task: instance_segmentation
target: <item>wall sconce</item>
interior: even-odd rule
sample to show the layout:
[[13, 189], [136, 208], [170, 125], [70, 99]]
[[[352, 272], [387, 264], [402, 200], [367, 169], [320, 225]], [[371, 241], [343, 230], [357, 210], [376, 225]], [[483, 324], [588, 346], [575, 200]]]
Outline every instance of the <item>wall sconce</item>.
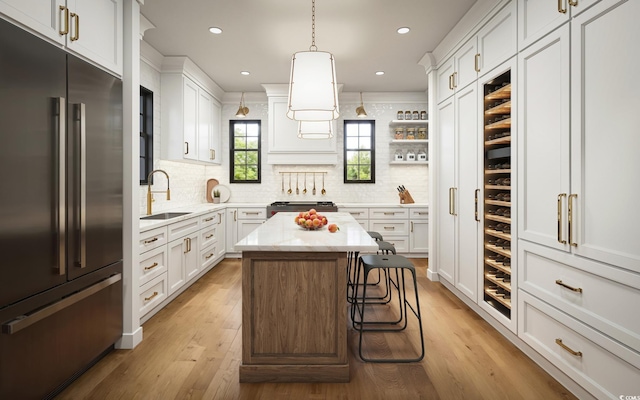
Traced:
[[237, 118], [245, 118], [248, 114], [250, 109], [246, 107], [244, 101], [244, 92], [242, 92], [240, 103], [238, 110], [235, 116]]

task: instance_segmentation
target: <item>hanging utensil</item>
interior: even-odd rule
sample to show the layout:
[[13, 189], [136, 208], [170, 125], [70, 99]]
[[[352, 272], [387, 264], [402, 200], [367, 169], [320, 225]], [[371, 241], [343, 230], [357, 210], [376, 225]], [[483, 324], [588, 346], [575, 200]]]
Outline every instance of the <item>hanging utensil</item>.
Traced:
[[306, 194], [307, 192], [306, 183], [306, 178], [307, 174], [305, 172], [304, 174], [304, 185], [303, 194], [307, 195]]
[[322, 178], [322, 187], [321, 194], [324, 195], [326, 194], [326, 191], [324, 185], [324, 181], [325, 173], [323, 173]]
[[299, 195], [299, 184], [298, 186], [299, 179], [299, 175], [297, 172], [296, 177], [296, 195]]
[[292, 194], [291, 183], [291, 173], [289, 173], [289, 188], [287, 192], [290, 196]]
[[281, 179], [282, 193], [286, 192], [285, 191], [284, 186], [284, 174], [281, 174]]
[[316, 191], [315, 178], [315, 173], [313, 173], [313, 184], [312, 195], [316, 195]]

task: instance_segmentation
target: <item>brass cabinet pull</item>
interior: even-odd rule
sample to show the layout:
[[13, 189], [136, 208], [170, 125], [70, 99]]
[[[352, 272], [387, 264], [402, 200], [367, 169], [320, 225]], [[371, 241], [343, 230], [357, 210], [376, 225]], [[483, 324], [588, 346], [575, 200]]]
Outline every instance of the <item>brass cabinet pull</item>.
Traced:
[[247, 211], [243, 212], [247, 215], [258, 215], [261, 213], [259, 212], [245, 212]]
[[568, 285], [562, 282], [562, 280], [558, 279], [554, 281], [556, 284], [561, 286], [565, 288], [575, 292], [582, 293], [584, 289], [580, 288], [575, 288]]
[[145, 267], [144, 268], [145, 272], [146, 271], [150, 270], [158, 266], [159, 264], [156, 262], [154, 262], [151, 266]]
[[154, 238], [149, 240], [145, 240], [144, 243], [147, 244], [152, 243], [158, 240], [157, 236], [156, 238], [155, 236]]
[[476, 189], [475, 192], [475, 220], [478, 222], [480, 222], [478, 210], [479, 196], [480, 189]]
[[578, 4], [578, 0], [569, 0], [568, 3], [571, 7], [572, 6], [576, 7]]
[[185, 142], [186, 148], [186, 152], [184, 153], [185, 155], [189, 154], [189, 143], [187, 142]]
[[573, 215], [574, 217], [573, 207], [573, 203], [572, 199], [577, 198], [577, 194], [571, 194], [568, 198], [568, 239], [570, 246], [578, 247], [577, 243], [573, 241], [572, 235]]
[[234, 210], [234, 221], [237, 221], [237, 210]]
[[156, 291], [154, 291], [152, 295], [148, 297], [146, 297], [144, 298], [145, 302], [149, 301], [156, 297], [159, 293]]
[[452, 195], [453, 197], [452, 191], [453, 193], [453, 187], [449, 188], [449, 214], [451, 215], [455, 215], [453, 214], [453, 210], [452, 208], [453, 204]]
[[387, 215], [395, 215], [395, 212], [385, 212], [382, 214]]
[[210, 149], [210, 158], [211, 160], [215, 160], [215, 151], [214, 149]]
[[186, 250], [184, 251], [184, 255], [185, 254], [191, 251], [191, 239], [189, 238], [185, 238], [184, 240], [184, 244], [186, 248]]
[[567, 242], [566, 240], [562, 239], [562, 198], [567, 196], [567, 194], [566, 193], [562, 193], [558, 195], [557, 200], [557, 221], [558, 225], [557, 232], [557, 238], [558, 242], [562, 244], [566, 244]]
[[452, 191], [453, 195], [452, 207], [453, 211], [452, 215], [457, 216], [457, 213], [455, 205], [456, 201], [457, 188], [454, 187]]
[[395, 227], [388, 227], [387, 226], [383, 227], [385, 230], [395, 230]]
[[414, 223], [412, 220], [410, 223], [410, 232], [413, 232], [414, 230]]
[[573, 350], [563, 343], [562, 339], [558, 338], [556, 338], [555, 341], [558, 345], [571, 354], [578, 357], [582, 357], [582, 352]]
[[479, 62], [480, 56], [480, 54], [479, 53], [475, 55], [475, 61], [474, 59], [475, 65], [475, 70], [476, 72], [480, 72]]
[[[64, 35], [68, 34], [69, 30], [69, 11], [67, 7], [65, 6], [60, 5], [59, 7], [61, 23], [64, 21], [64, 28], [63, 30], [59, 30], [59, 35]], [[63, 13], [61, 12], [64, 12], [64, 17], [62, 17]]]
[[209, 239], [215, 235], [212, 234], [210, 234], [204, 237], [207, 239]]
[[428, 212], [417, 212], [418, 215], [428, 215]]
[[454, 90], [457, 86], [456, 80], [457, 72], [454, 72], [452, 75], [452, 87]]
[[222, 222], [222, 213], [218, 213], [218, 215], [219, 219], [218, 224], [221, 224]]
[[213, 217], [208, 217], [210, 218], [206, 218], [204, 221], [204, 222], [208, 222], [213, 220]]
[[565, 8], [563, 8], [563, 4], [564, 0], [558, 0], [558, 12], [561, 13], [565, 14], [567, 11], [567, 9]]
[[71, 36], [70, 40], [73, 41], [75, 41], [79, 39], [79, 15], [75, 13], [71, 13], [70, 15], [71, 19], [75, 19], [75, 34]]
[[348, 212], [352, 215], [358, 215], [362, 214], [362, 212]]
[[210, 254], [206, 256], [205, 255], [205, 259], [208, 259], [212, 257], [213, 256], [215, 255], [212, 253]]

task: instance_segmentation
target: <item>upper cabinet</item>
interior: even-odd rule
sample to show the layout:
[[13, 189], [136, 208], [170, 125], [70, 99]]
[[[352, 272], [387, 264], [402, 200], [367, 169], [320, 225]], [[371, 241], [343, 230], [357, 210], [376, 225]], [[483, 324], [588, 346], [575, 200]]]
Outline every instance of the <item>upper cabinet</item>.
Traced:
[[221, 164], [220, 142], [221, 122], [221, 105], [202, 83], [196, 81], [200, 72], [194, 64], [184, 57], [165, 57], [161, 79], [161, 97], [162, 159], [209, 164]]
[[11, 20], [81, 56], [122, 77], [123, 67], [123, 49], [122, 45], [123, 37], [123, 0], [94, 0], [90, 1], [68, 0], [0, 0], [0, 12]]
[[336, 128], [336, 121], [333, 121], [334, 136], [329, 139], [298, 139], [298, 122], [290, 119], [286, 116], [288, 101], [288, 84], [271, 84], [263, 86], [267, 93], [269, 110], [268, 142], [267, 163], [272, 164], [337, 164]]
[[557, 2], [551, 1], [527, 0], [518, 0], [518, 49], [524, 49], [545, 35], [566, 22], [575, 17], [601, 0], [557, 0]]
[[446, 61], [438, 68], [437, 77], [437, 103], [441, 102], [487, 73], [517, 53], [516, 36], [516, 6], [515, 1], [509, 1], [506, 6], [495, 15], [488, 22], [477, 34], [473, 36], [458, 49], [453, 56]]

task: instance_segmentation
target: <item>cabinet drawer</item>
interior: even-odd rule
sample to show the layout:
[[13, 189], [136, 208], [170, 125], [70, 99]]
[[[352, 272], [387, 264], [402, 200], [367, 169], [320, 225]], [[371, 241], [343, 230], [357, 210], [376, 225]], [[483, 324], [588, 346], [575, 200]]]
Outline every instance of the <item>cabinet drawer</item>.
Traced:
[[260, 208], [257, 207], [253, 208], [238, 208], [238, 219], [257, 219], [266, 220], [266, 208]]
[[140, 316], [142, 317], [166, 299], [167, 295], [167, 285], [166, 274], [162, 274], [149, 282], [140, 288], [139, 302], [140, 308]]
[[344, 208], [339, 208], [339, 212], [344, 212], [348, 213], [352, 216], [358, 221], [364, 221], [368, 220], [369, 216], [369, 209], [367, 208], [362, 208], [346, 207]]
[[374, 231], [380, 233], [383, 237], [385, 241], [387, 237], [389, 235], [399, 236], [400, 235], [408, 235], [409, 231], [408, 226], [409, 224], [407, 220], [370, 220], [369, 225], [370, 231]]
[[207, 228], [205, 227], [210, 226], [219, 223], [220, 218], [219, 213], [213, 212], [212, 213], [208, 213], [204, 215], [200, 216], [200, 229]]
[[217, 242], [220, 238], [221, 232], [220, 227], [221, 226], [217, 224], [207, 229], [203, 229], [200, 234], [201, 236], [201, 241], [200, 241], [202, 248], [208, 247], [211, 244]]
[[[571, 263], [596, 264], [550, 249], [542, 248], [521, 240], [519, 251], [519, 260], [521, 268], [519, 287], [600, 331], [640, 351], [640, 318], [629, 315], [629, 305], [640, 304], [640, 289], [629, 286], [634, 278], [630, 273], [627, 280], [617, 281], [596, 275], [571, 265]], [[607, 266], [598, 264], [596, 271], [606, 271]], [[640, 277], [635, 277], [637, 282]]]
[[166, 272], [167, 268], [166, 247], [157, 248], [140, 255], [139, 268], [139, 281], [140, 287], [156, 277]]
[[139, 252], [140, 254], [150, 250], [164, 245], [168, 242], [167, 237], [167, 226], [162, 226], [164, 227], [157, 228], [140, 233], [139, 240]]
[[199, 230], [199, 219], [198, 217], [192, 218], [178, 222], [168, 225], [168, 241], [170, 242], [176, 239], [183, 237]]
[[369, 208], [369, 219], [388, 219], [393, 218], [404, 219], [408, 219], [409, 212], [407, 208], [396, 208]]
[[396, 253], [400, 254], [401, 253], [408, 253], [409, 251], [409, 241], [408, 237], [402, 236], [398, 237], [388, 236], [390, 237], [385, 237], [384, 240], [390, 243], [395, 247], [396, 251]]
[[429, 211], [428, 208], [413, 208], [409, 209], [410, 216], [408, 217], [412, 220], [423, 219], [428, 219], [429, 215]]
[[199, 260], [200, 264], [200, 272], [209, 267], [209, 266], [214, 263], [219, 259], [218, 255], [220, 252], [219, 248], [220, 244], [219, 242], [215, 242], [210, 246], [206, 248], [201, 251]]
[[620, 398], [623, 394], [638, 393], [638, 376], [640, 376], [640, 354], [587, 327], [553, 307], [520, 290], [519, 299], [519, 337], [596, 397], [601, 398]]

